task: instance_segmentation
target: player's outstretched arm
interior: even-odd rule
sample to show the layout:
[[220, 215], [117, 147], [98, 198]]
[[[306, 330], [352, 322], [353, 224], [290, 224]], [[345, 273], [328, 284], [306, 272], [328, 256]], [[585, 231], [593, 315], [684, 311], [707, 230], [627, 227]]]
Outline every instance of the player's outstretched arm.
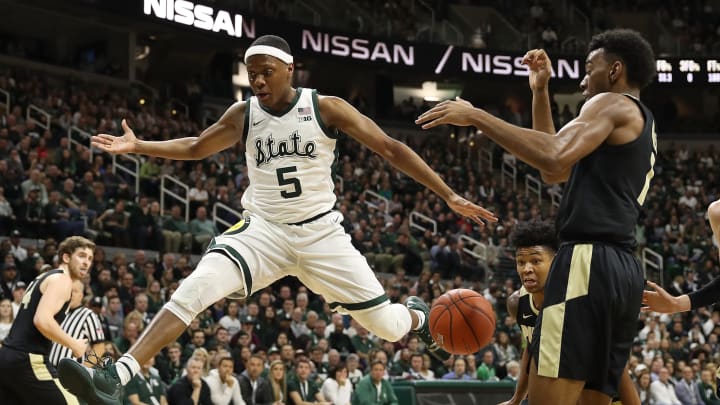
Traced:
[[602, 93], [592, 98], [583, 106], [580, 115], [563, 127], [555, 136], [539, 131], [519, 127], [508, 123], [480, 109], [473, 107], [469, 102], [460, 99], [442, 102], [421, 115], [415, 122], [426, 129], [445, 124], [464, 126], [475, 126], [499, 145], [525, 162], [539, 170], [554, 175], [561, 174], [604, 142], [615, 128], [627, 125], [637, 118], [637, 109], [629, 107], [632, 102], [623, 95], [612, 93]]
[[176, 160], [199, 160], [226, 149], [236, 143], [241, 138], [244, 122], [245, 102], [238, 102], [229, 107], [218, 121], [206, 129], [199, 136], [181, 138], [164, 141], [146, 141], [137, 139], [133, 131], [123, 118], [122, 127], [124, 132], [122, 136], [117, 136], [106, 134], [99, 134], [92, 137], [92, 146], [113, 154], [135, 153]]
[[[662, 288], [654, 283], [648, 281], [648, 285], [656, 291], [645, 291], [643, 295], [643, 311], [647, 312], [651, 311], [667, 313], [681, 312], [706, 306], [720, 301], [720, 277], [717, 277], [698, 290], [689, 294], [685, 294], [677, 297], [673, 297]], [[720, 199], [710, 204], [707, 211], [708, 216], [713, 235], [716, 241], [720, 241]]]
[[336, 128], [352, 137], [380, 155], [396, 168], [411, 177], [437, 194], [456, 212], [482, 225], [484, 220], [493, 222], [497, 221], [495, 215], [489, 211], [464, 199], [455, 192], [411, 149], [406, 145], [390, 137], [372, 120], [359, 112], [343, 99], [327, 96], [319, 99], [320, 114], [324, 122], [330, 127]]

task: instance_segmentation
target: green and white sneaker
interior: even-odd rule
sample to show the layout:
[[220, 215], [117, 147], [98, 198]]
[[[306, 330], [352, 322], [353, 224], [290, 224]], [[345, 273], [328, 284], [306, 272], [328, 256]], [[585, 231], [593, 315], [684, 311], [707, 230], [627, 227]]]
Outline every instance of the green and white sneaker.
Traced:
[[451, 354], [440, 347], [433, 339], [430, 333], [428, 323], [429, 325], [429, 307], [422, 299], [416, 296], [409, 296], [406, 301], [405, 304], [409, 309], [421, 311], [425, 314], [425, 319], [423, 325], [419, 328], [413, 331], [424, 343], [429, 353], [439, 360], [443, 362], [447, 360], [451, 357]]
[[122, 385], [117, 373], [115, 364], [99, 362], [94, 365], [92, 376], [87, 368], [73, 359], [67, 359], [60, 360], [57, 368], [59, 379], [63, 386], [71, 393], [90, 404], [99, 405], [122, 405]]

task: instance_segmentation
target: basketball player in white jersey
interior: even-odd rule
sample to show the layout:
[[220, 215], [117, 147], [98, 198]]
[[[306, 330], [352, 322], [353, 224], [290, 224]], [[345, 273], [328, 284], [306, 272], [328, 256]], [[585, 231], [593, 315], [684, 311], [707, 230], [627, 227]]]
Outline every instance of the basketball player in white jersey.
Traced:
[[438, 358], [450, 357], [432, 341], [427, 327], [428, 307], [420, 298], [410, 297], [405, 305], [391, 303], [363, 256], [355, 249], [341, 225], [342, 215], [333, 209], [336, 201], [331, 170], [339, 131], [352, 137], [386, 159], [395, 167], [435, 192], [456, 212], [480, 224], [483, 220], [497, 221], [492, 213], [460, 197], [410, 148], [386, 135], [374, 122], [340, 98], [318, 96], [314, 90], [292, 88], [293, 60], [288, 44], [278, 36], [263, 36], [254, 41], [245, 54], [249, 80], [255, 96], [247, 101], [233, 104], [218, 121], [198, 136], [157, 142], [139, 140], [124, 120], [122, 137], [103, 134], [92, 137], [93, 146], [110, 153], [135, 153], [177, 160], [199, 160], [226, 149], [241, 141], [245, 148], [250, 184], [243, 196], [244, 219], [213, 240], [196, 269], [182, 284], [138, 340], [116, 364], [97, 368], [92, 376], [76, 362], [61, 362], [59, 369], [61, 380], [70, 391], [91, 403], [120, 404], [118, 393], [147, 360], [179, 336], [197, 314], [225, 296], [246, 297], [285, 276], [293, 275], [315, 292], [321, 294], [336, 311], [349, 314], [374, 334], [389, 341], [395, 341], [414, 330]]

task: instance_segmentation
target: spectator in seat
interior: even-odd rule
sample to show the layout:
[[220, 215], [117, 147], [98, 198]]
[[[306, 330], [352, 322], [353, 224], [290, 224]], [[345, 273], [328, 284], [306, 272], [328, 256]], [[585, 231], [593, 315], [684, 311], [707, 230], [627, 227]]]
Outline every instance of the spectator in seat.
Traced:
[[233, 374], [234, 361], [230, 356], [220, 358], [217, 368], [210, 370], [208, 376], [203, 378], [209, 389], [212, 402], [215, 405], [223, 405], [231, 403], [234, 405], [247, 405], [241, 395], [240, 385], [237, 379]]
[[4, 187], [0, 186], [0, 230], [1, 228], [0, 234], [4, 234], [8, 229], [12, 229], [16, 218], [14, 214], [13, 207], [7, 199], [4, 193]]
[[155, 157], [149, 156], [143, 163], [140, 168], [139, 172], [141, 189], [144, 194], [149, 195], [156, 196], [159, 194], [160, 178], [160, 167], [157, 163], [157, 158]]
[[185, 377], [178, 380], [168, 389], [167, 399], [169, 405], [184, 405], [190, 403], [194, 405], [214, 405], [211, 398], [210, 390], [206, 382], [202, 378], [203, 360], [199, 358], [193, 357], [188, 360], [186, 368], [186, 373]]
[[704, 405], [704, 402], [701, 400], [700, 393], [697, 382], [695, 380], [695, 374], [690, 366], [685, 366], [682, 370], [682, 378], [675, 384], [675, 393], [679, 401], [684, 405]]
[[670, 374], [668, 368], [662, 367], [658, 374], [658, 379], [651, 383], [650, 389], [651, 393], [651, 402], [655, 405], [682, 405], [682, 404], [677, 397], [675, 392], [675, 388], [673, 384], [670, 380]]
[[192, 245], [193, 235], [190, 231], [189, 223], [181, 216], [181, 207], [175, 204], [171, 209], [171, 215], [163, 220], [163, 228], [162, 232], [165, 243], [165, 251], [170, 252], [174, 252], [189, 251]]
[[309, 361], [305, 359], [299, 359], [296, 365], [296, 378], [288, 381], [288, 393], [290, 400], [288, 403], [294, 405], [307, 405], [311, 404], [328, 405], [332, 405], [328, 402], [326, 402], [324, 397], [316, 383], [309, 379], [311, 371], [311, 366]]
[[361, 379], [356, 388], [354, 397], [352, 401], [352, 405], [399, 405], [398, 399], [395, 394], [389, 381], [384, 379], [386, 365], [380, 361], [376, 361], [371, 364], [370, 373]]
[[442, 376], [442, 379], [447, 380], [473, 380], [472, 376], [467, 373], [467, 363], [464, 357], [459, 356], [454, 359], [453, 365], [453, 370], [449, 372]]
[[494, 362], [494, 355], [492, 350], [487, 350], [483, 352], [482, 361], [478, 367], [476, 372], [476, 376], [478, 380], [483, 381], [497, 381], [496, 372]]
[[150, 371], [155, 362], [153, 357], [151, 360], [142, 365], [140, 373], [136, 374], [133, 378], [127, 385], [124, 392], [126, 403], [133, 405], [153, 404], [164, 405], [168, 404], [165, 394], [165, 385], [157, 374]]
[[334, 405], [351, 405], [351, 397], [353, 390], [352, 384], [348, 379], [348, 368], [343, 364], [339, 364], [339, 365], [330, 369], [328, 377], [323, 383], [321, 387], [321, 392], [327, 401], [328, 401]]
[[246, 369], [239, 378], [240, 388], [244, 400], [247, 405], [270, 405], [274, 402], [273, 395], [273, 388], [270, 381], [261, 376], [264, 370], [264, 360], [262, 356], [255, 354], [249, 358]]
[[270, 363], [268, 378], [269, 378], [273, 394], [273, 400], [272, 405], [285, 405], [289, 401], [288, 396], [287, 387], [286, 366], [282, 360], [275, 360]]
[[193, 237], [194, 242], [200, 245], [202, 251], [204, 252], [207, 248], [210, 242], [219, 232], [213, 221], [207, 218], [207, 209], [203, 206], [197, 207], [196, 218], [191, 221], [190, 222], [189, 230]]
[[129, 213], [125, 211], [125, 201], [121, 199], [115, 202], [114, 208], [108, 209], [95, 220], [101, 225], [101, 229], [111, 234], [114, 242], [126, 247], [130, 246], [129, 219]]

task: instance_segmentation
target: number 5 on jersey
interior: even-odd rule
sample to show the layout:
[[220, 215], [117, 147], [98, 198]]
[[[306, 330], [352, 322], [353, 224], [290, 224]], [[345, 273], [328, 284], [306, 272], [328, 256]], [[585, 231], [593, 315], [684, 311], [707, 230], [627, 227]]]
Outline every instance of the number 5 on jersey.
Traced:
[[278, 168], [276, 172], [277, 172], [278, 184], [281, 186], [292, 186], [292, 190], [282, 190], [280, 193], [282, 197], [287, 198], [292, 198], [300, 196], [302, 192], [302, 189], [300, 181], [297, 177], [287, 177], [286, 174], [291, 173], [297, 172], [296, 166], [291, 166], [289, 167]]

